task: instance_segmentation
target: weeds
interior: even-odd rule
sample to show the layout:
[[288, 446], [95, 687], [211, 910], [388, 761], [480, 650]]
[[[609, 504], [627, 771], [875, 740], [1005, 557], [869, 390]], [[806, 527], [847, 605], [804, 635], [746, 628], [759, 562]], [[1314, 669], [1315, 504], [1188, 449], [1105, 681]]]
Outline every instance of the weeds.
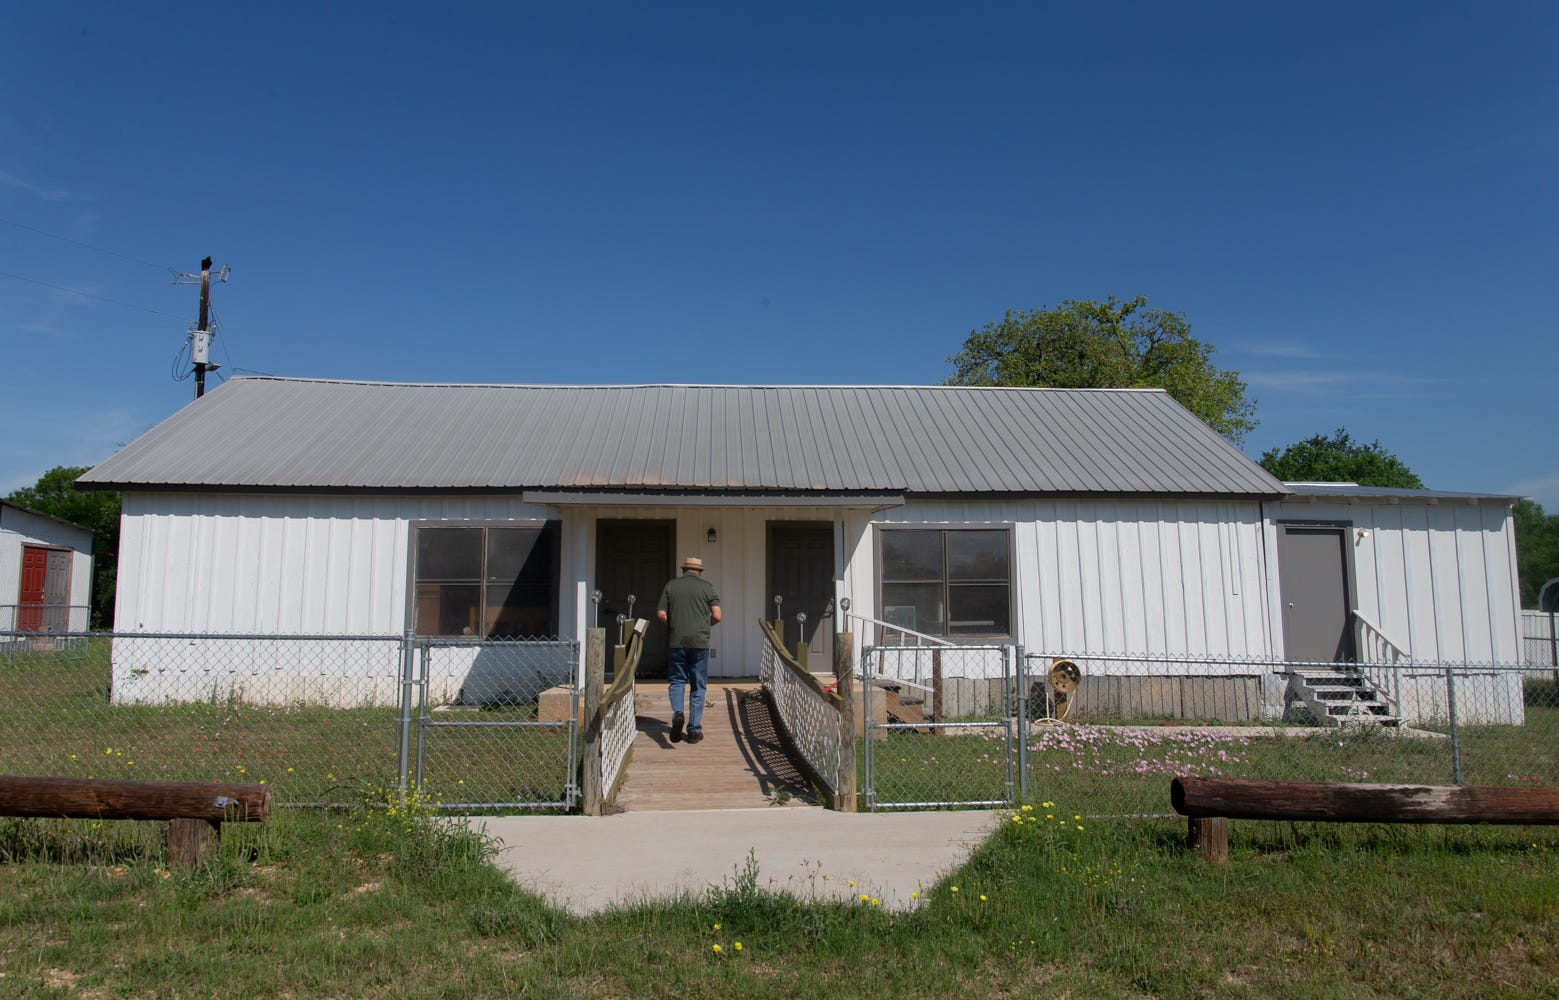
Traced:
[[0, 878], [0, 995], [208, 995], [235, 981], [267, 996], [665, 996], [908, 997], [1061, 994], [1113, 997], [1432, 995], [1546, 995], [1559, 970], [1559, 848], [1550, 831], [1238, 823], [1231, 833], [1232, 863], [1214, 868], [1185, 853], [1179, 824], [1114, 824], [1087, 819], [1077, 805], [1050, 798], [1005, 812], [999, 828], [961, 869], [924, 888], [907, 910], [889, 912], [861, 885], [847, 902], [814, 898], [826, 875], [812, 867], [801, 883], [764, 884], [754, 852], [718, 885], [688, 896], [577, 919], [516, 886], [490, 864], [494, 844], [416, 793], [374, 788], [349, 811], [280, 811], [264, 824], [230, 824], [214, 857], [190, 872], [168, 872], [152, 824], [91, 828], [90, 823], [28, 820], [0, 825], [8, 854]]

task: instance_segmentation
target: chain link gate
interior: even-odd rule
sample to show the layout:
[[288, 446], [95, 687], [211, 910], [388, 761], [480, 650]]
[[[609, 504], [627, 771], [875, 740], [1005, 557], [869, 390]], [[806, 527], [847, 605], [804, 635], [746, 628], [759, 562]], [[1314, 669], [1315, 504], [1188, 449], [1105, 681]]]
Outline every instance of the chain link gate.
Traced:
[[[572, 809], [578, 802], [580, 688], [578, 682], [579, 643], [565, 640], [418, 639], [414, 653], [407, 656], [402, 714], [402, 784], [408, 782], [410, 746], [415, 745], [415, 786], [420, 797], [442, 809]], [[415, 734], [411, 724], [415, 700]]]
[[863, 648], [860, 662], [865, 802], [869, 810], [951, 807], [992, 807], [1012, 805], [1026, 795], [1025, 741], [1027, 688], [1019, 683], [1022, 648], [1008, 645], [966, 646], [916, 646], [882, 645]]

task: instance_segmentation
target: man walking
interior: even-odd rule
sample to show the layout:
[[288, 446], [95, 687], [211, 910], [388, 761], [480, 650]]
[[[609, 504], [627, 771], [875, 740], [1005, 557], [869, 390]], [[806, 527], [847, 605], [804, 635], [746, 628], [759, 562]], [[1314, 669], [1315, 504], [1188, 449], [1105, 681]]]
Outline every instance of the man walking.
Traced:
[[[668, 658], [669, 696], [673, 713], [670, 740], [680, 743], [685, 738], [688, 743], [697, 743], [704, 739], [701, 726], [707, 683], [711, 627], [721, 621], [720, 600], [712, 584], [702, 579], [703, 565], [699, 557], [687, 557], [682, 564], [683, 575], [667, 583], [659, 599], [656, 619], [670, 627]], [[687, 689], [687, 716], [683, 711], [684, 689]]]

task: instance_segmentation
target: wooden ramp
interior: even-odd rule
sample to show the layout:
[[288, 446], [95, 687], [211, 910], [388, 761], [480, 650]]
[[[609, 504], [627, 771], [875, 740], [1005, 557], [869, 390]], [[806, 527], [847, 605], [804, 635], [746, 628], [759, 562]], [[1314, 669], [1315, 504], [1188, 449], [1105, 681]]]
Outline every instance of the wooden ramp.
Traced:
[[710, 681], [703, 719], [704, 740], [696, 745], [669, 742], [671, 713], [664, 681], [645, 680], [637, 685], [638, 733], [633, 744], [627, 779], [618, 794], [616, 810], [629, 812], [752, 808], [819, 804], [813, 790], [786, 754], [758, 682]]

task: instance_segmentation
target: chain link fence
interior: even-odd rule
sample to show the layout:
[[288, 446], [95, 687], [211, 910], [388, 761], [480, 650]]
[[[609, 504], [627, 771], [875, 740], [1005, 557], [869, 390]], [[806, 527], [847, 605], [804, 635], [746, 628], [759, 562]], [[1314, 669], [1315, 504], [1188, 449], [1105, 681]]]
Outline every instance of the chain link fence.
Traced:
[[1559, 612], [1523, 610], [1521, 614], [1522, 644], [1522, 662], [1527, 665], [1559, 668]]
[[924, 647], [870, 647], [860, 661], [867, 722], [863, 787], [868, 808], [963, 806], [1042, 800], [1098, 818], [1169, 816], [1168, 781], [1176, 775], [1370, 783], [1559, 785], [1559, 688], [1550, 672], [1519, 665], [1404, 662], [1384, 665], [1308, 664], [1253, 659], [1024, 653], [1017, 647]]
[[415, 781], [425, 796], [451, 809], [496, 808], [510, 809], [571, 808], [577, 800], [577, 741], [580, 701], [576, 680], [579, 646], [573, 641], [418, 639], [420, 669], [413, 682], [419, 692], [416, 731], [408, 736], [416, 747]]
[[152, 780], [218, 780], [265, 783], [281, 805], [357, 805], [413, 782], [448, 807], [568, 807], [575, 800], [577, 645], [571, 642], [445, 641], [381, 635], [214, 635], [133, 633], [40, 633], [11, 630], [0, 632], [0, 772], [19, 775]]
[[0, 632], [47, 633], [84, 632], [89, 628], [90, 607], [86, 605], [77, 605], [46, 603], [28, 603], [24, 604], [0, 604]]
[[864, 723], [862, 788], [867, 809], [994, 806], [1012, 802], [1021, 794], [1022, 722], [1021, 689], [1015, 685], [1016, 646], [868, 646], [862, 653], [860, 694]]

